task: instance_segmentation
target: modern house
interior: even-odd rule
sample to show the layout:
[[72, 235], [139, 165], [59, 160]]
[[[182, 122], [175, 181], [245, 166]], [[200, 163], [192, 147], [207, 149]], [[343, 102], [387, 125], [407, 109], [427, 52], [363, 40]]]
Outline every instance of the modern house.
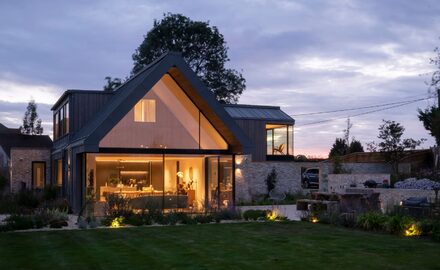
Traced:
[[8, 179], [11, 192], [16, 192], [23, 189], [40, 189], [50, 182], [51, 171], [50, 168], [50, 156], [52, 145], [52, 141], [50, 137], [46, 135], [24, 135], [20, 133], [19, 129], [12, 129], [0, 124], [0, 175]]
[[54, 119], [54, 141], [51, 155], [52, 171], [52, 182], [61, 186], [63, 195], [68, 199], [74, 211], [79, 211], [88, 195], [103, 203], [109, 195], [116, 194], [132, 199], [133, 205], [143, 207], [154, 204], [164, 208], [198, 209], [228, 207], [234, 204], [237, 199], [235, 182], [237, 173], [236, 165], [246, 158], [261, 162], [276, 160], [293, 160], [293, 119], [276, 107], [269, 106], [227, 105], [220, 104], [178, 53], [168, 53], [157, 59], [114, 91], [76, 90], [67, 90], [52, 107]]

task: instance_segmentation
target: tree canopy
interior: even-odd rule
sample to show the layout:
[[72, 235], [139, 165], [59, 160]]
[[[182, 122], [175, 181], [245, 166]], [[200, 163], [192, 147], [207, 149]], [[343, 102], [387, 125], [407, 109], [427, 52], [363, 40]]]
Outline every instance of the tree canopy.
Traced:
[[160, 20], [155, 20], [152, 28], [146, 35], [143, 41], [132, 56], [134, 64], [131, 74], [135, 74], [164, 53], [172, 51], [181, 52], [184, 59], [207, 87], [213, 92], [218, 100], [223, 103], [236, 103], [239, 97], [246, 88], [245, 80], [241, 73], [233, 69], [226, 68], [225, 65], [229, 60], [227, 53], [228, 49], [223, 36], [215, 26], [210, 26], [208, 22], [194, 21], [187, 17], [180, 14], [174, 14], [168, 13]]
[[423, 124], [426, 130], [429, 131], [430, 135], [434, 137], [437, 145], [440, 145], [440, 109], [437, 107], [433, 106], [424, 110], [418, 110], [418, 117], [419, 119]]
[[23, 124], [20, 128], [20, 132], [23, 134], [28, 135], [41, 135], [43, 132], [43, 128], [41, 125], [42, 121], [38, 116], [37, 109], [37, 105], [34, 100], [32, 100], [28, 103], [27, 108], [25, 114], [23, 118]]
[[[429, 107], [424, 110], [418, 109], [418, 118], [423, 124], [426, 130], [429, 131], [430, 135], [434, 137], [437, 145], [440, 145], [440, 110], [439, 108], [440, 104], [436, 104], [438, 105]], [[432, 73], [431, 80], [429, 83], [429, 91], [434, 90], [438, 96], [440, 93], [440, 51], [438, 47], [433, 51], [436, 53], [436, 57], [430, 60], [430, 63], [435, 66], [436, 70]]]
[[377, 145], [380, 152], [384, 152], [386, 154], [386, 158], [388, 162], [392, 163], [394, 172], [397, 173], [397, 168], [399, 160], [404, 156], [404, 150], [413, 150], [422, 143], [425, 139], [417, 140], [410, 138], [402, 139], [405, 129], [400, 123], [393, 121], [387, 120], [383, 120], [383, 124], [378, 127], [379, 133], [378, 137], [381, 141]]
[[105, 79], [107, 82], [106, 86], [105, 84], [103, 90], [106, 91], [112, 91], [119, 87], [121, 84], [122, 86], [122, 82], [120, 78], [113, 78], [109, 76], [105, 77]]

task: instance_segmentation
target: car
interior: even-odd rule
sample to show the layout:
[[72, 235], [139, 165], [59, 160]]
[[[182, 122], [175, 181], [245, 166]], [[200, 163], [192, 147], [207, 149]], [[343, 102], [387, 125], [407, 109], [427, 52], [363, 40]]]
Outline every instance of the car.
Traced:
[[319, 188], [319, 169], [317, 168], [309, 168], [305, 170], [305, 171], [302, 175], [302, 187], [305, 188], [310, 188], [314, 187], [315, 188]]

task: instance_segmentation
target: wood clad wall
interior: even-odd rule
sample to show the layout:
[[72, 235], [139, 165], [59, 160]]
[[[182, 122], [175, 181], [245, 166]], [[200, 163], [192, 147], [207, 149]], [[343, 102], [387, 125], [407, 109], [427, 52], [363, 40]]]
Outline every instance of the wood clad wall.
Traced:
[[266, 143], [266, 131], [265, 127], [266, 123], [265, 121], [257, 120], [252, 120], [236, 119], [235, 121], [238, 125], [245, 133], [249, 138], [253, 146], [252, 151], [252, 161], [266, 161], [266, 150], [267, 152]]
[[113, 95], [109, 93], [73, 93], [70, 99], [70, 108], [71, 134], [79, 130], [89, 122], [105, 105]]

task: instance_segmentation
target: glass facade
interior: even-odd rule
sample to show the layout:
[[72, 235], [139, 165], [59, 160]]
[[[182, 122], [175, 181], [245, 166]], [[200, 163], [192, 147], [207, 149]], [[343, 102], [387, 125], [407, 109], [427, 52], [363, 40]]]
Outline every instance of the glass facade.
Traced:
[[226, 207], [232, 205], [233, 200], [232, 195], [232, 156], [181, 155], [145, 155], [87, 154], [86, 183], [86, 189], [89, 196], [94, 196], [97, 201], [106, 202], [110, 196], [122, 196], [129, 199], [131, 206], [136, 209], [154, 208], [171, 209], [179, 209], [191, 211], [199, 211], [208, 208]]

